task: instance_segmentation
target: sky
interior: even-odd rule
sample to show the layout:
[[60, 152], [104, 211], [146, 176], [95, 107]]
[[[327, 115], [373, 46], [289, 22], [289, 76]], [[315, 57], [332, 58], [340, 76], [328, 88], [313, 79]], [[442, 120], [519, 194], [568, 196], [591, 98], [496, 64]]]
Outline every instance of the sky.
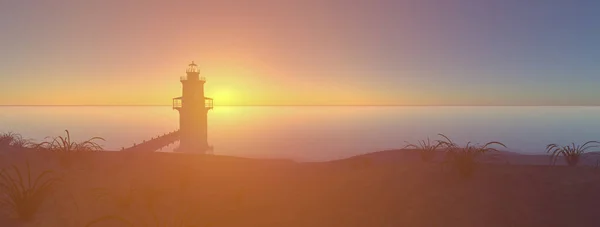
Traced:
[[502, 0], [305, 0], [208, 1], [58, 0], [1, 0], [0, 8], [0, 105], [171, 105], [171, 98], [181, 95], [180, 77], [193, 59], [200, 67], [202, 75], [207, 78], [206, 95], [215, 99], [215, 105], [600, 105], [600, 1]]

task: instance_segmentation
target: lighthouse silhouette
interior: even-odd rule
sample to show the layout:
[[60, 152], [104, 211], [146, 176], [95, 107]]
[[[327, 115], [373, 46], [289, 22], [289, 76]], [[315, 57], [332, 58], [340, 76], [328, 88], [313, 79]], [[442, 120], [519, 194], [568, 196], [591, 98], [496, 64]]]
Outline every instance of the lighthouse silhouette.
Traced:
[[186, 76], [182, 76], [180, 80], [182, 84], [182, 97], [173, 98], [173, 109], [179, 110], [180, 118], [180, 145], [177, 150], [178, 152], [201, 153], [205, 154], [213, 151], [213, 147], [208, 145], [207, 130], [207, 112], [213, 108], [213, 99], [204, 96], [204, 85], [206, 81], [204, 77], [200, 77], [200, 70], [193, 60], [188, 66], [186, 72]]

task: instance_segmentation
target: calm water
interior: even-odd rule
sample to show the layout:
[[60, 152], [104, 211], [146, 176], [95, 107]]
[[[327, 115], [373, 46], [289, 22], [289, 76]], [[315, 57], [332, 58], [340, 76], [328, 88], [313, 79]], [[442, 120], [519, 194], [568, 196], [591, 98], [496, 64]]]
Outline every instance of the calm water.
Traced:
[[[513, 151], [524, 153], [542, 153], [547, 143], [564, 143], [600, 140], [600, 107], [217, 107], [209, 113], [209, 143], [215, 147], [215, 154], [250, 157], [288, 158], [303, 161], [328, 160], [342, 158], [368, 152], [404, 147], [404, 140], [413, 141], [430, 136], [435, 139], [437, 133], [444, 133], [459, 143], [498, 140], [505, 143]], [[178, 128], [178, 112], [166, 107], [0, 107], [0, 132], [14, 131], [37, 141], [43, 141], [45, 137], [63, 135], [65, 129], [69, 129], [75, 140], [87, 139], [93, 136], [103, 136], [107, 141], [103, 143], [105, 148], [115, 150]], [[166, 151], [174, 149], [170, 146]]]

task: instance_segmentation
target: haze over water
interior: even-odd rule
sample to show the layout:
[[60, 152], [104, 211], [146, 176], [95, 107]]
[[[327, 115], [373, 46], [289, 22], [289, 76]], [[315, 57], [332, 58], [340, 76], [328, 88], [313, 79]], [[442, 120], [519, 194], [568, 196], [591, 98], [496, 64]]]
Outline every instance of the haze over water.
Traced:
[[[209, 143], [215, 147], [214, 154], [247, 157], [274, 158], [288, 158], [300, 161], [320, 161], [337, 159], [380, 150], [402, 148], [407, 140], [415, 143], [419, 139], [437, 139], [436, 133], [443, 133], [460, 143], [497, 140], [506, 144], [510, 151], [522, 153], [543, 153], [546, 145], [550, 143], [579, 143], [591, 140], [600, 140], [600, 107], [451, 107], [447, 106], [429, 107], [359, 107], [337, 106], [239, 107], [226, 107], [220, 106], [209, 112], [209, 126], [208, 131]], [[0, 107], [0, 132], [14, 131], [39, 142], [47, 136], [63, 136], [65, 129], [69, 129], [74, 140], [81, 140], [96, 136], [105, 137], [104, 147], [109, 150], [117, 150], [178, 128], [178, 113], [167, 106], [8, 106]], [[176, 145], [162, 150], [171, 151]]]

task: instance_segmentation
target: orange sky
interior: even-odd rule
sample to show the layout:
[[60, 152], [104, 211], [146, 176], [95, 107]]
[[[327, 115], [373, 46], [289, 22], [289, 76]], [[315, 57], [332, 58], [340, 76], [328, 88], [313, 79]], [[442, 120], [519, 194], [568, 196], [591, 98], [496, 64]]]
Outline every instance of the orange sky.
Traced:
[[360, 71], [360, 50], [350, 50], [351, 40], [344, 39], [344, 35], [354, 29], [344, 22], [343, 18], [331, 19], [327, 8], [322, 8], [320, 3], [306, 4], [266, 1], [261, 4], [239, 4], [210, 2], [206, 4], [168, 4], [156, 2], [145, 4], [65, 3], [21, 6], [22, 12], [17, 12], [17, 17], [22, 17], [28, 40], [15, 42], [16, 57], [8, 60], [16, 63], [5, 69], [5, 75], [11, 75], [14, 79], [4, 79], [8, 89], [7, 95], [0, 97], [0, 104], [55, 105], [170, 105], [172, 97], [180, 96], [181, 88], [179, 77], [184, 75], [188, 63], [193, 60], [200, 65], [202, 74], [207, 78], [206, 95], [215, 98], [215, 105], [326, 105], [330, 104], [351, 105], [363, 104], [420, 103], [403, 98], [410, 92], [397, 92], [393, 98], [384, 91], [374, 90], [370, 82], [377, 81], [370, 71]]
[[[457, 105], [527, 105], [598, 104], [598, 93], [593, 85], [599, 83], [592, 60], [596, 49], [576, 44], [597, 40], [596, 32], [581, 36], [572, 42], [564, 34], [577, 34], [560, 32], [562, 36], [554, 35], [555, 30], [542, 30], [549, 24], [587, 31], [585, 21], [563, 21], [563, 25], [551, 21], [555, 16], [539, 11], [519, 10], [523, 7], [541, 9], [535, 5], [508, 4], [501, 6], [461, 0], [451, 4], [446, 1], [382, 0], [352, 2], [331, 0], [282, 1], [268, 0], [246, 1], [119, 1], [115, 0], [93, 1], [56, 0], [35, 2], [17, 1], [0, 3], [0, 27], [2, 31], [0, 60], [0, 105], [170, 105], [173, 97], [181, 96], [180, 80], [189, 61], [196, 60], [207, 80], [206, 95], [215, 98], [215, 105], [318, 105], [336, 104]], [[583, 8], [573, 12], [584, 15]], [[570, 9], [564, 5], [555, 9]]]
[[[8, 90], [7, 95], [0, 97], [0, 104], [51, 105], [153, 105], [170, 104], [170, 98], [180, 95], [181, 86], [178, 80], [184, 74], [187, 65], [192, 59], [200, 64], [203, 76], [207, 77], [206, 95], [215, 98], [216, 105], [241, 105], [264, 104], [270, 105], [319, 104], [350, 104], [371, 103], [377, 95], [358, 89], [362, 86], [354, 80], [340, 81], [328, 74], [333, 70], [336, 75], [344, 74], [333, 65], [328, 70], [319, 65], [310, 72], [302, 71], [303, 65], [319, 58], [339, 58], [338, 54], [318, 53], [332, 51], [325, 49], [308, 51], [297, 46], [316, 44], [325, 45], [334, 41], [335, 35], [322, 28], [311, 29], [309, 25], [321, 22], [323, 18], [305, 21], [300, 11], [290, 10], [294, 8], [294, 4], [273, 4], [289, 12], [272, 12], [258, 4], [244, 6], [213, 2], [207, 5], [166, 4], [155, 2], [142, 5], [136, 4], [71, 3], [56, 4], [20, 6], [23, 11], [17, 14], [23, 18], [30, 42], [22, 41], [19, 52], [24, 56], [11, 59], [18, 67], [9, 67], [6, 73], [15, 79], [5, 80]], [[294, 26], [298, 26], [298, 32], [313, 31], [311, 35], [294, 34]], [[295, 66], [289, 64], [297, 58], [304, 60]], [[307, 9], [319, 10], [317, 6], [306, 5]], [[324, 15], [322, 10], [314, 15]], [[30, 66], [33, 70], [22, 71]], [[296, 15], [285, 15], [291, 12]]]

